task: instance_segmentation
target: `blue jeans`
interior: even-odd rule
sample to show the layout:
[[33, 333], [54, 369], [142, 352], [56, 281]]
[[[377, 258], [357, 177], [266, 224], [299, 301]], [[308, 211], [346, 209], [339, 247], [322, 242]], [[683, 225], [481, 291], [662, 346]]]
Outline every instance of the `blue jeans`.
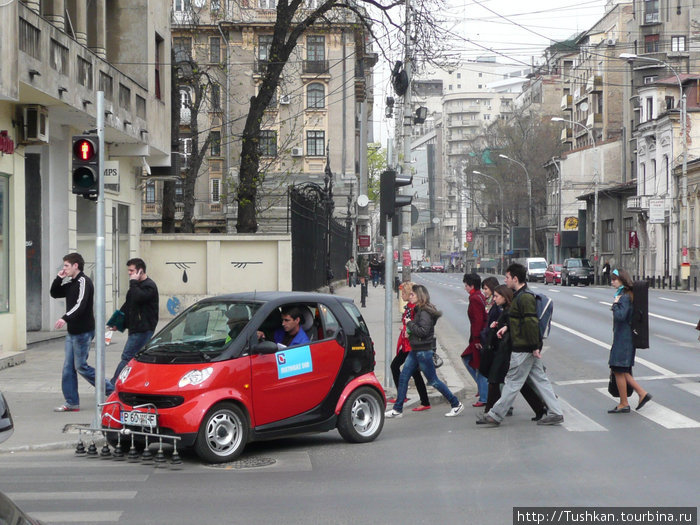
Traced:
[[443, 395], [453, 408], [459, 406], [460, 402], [456, 397], [449, 389], [437, 376], [432, 357], [433, 351], [430, 350], [426, 351], [410, 351], [400, 374], [397, 397], [397, 401], [392, 408], [398, 412], [402, 412], [404, 400], [406, 396], [408, 385], [408, 380], [419, 367], [426, 377], [428, 385], [433, 386]]
[[152, 336], [154, 332], [152, 331], [145, 331], [147, 332], [129, 333], [129, 335], [121, 356], [121, 360], [116, 369], [113, 377], [110, 383], [115, 384], [122, 370], [135, 355], [142, 349]]
[[479, 401], [483, 403], [487, 403], [488, 391], [488, 378], [482, 375], [478, 370], [471, 367], [472, 354], [462, 357], [463, 362], [466, 368], [474, 380], [477, 385], [479, 396]]
[[[62, 391], [67, 405], [74, 407], [80, 406], [79, 399], [77, 373], [87, 380], [91, 385], [95, 386], [95, 369], [87, 364], [88, 355], [91, 341], [94, 337], [94, 331], [78, 334], [67, 334], [65, 340], [65, 356], [62, 374]], [[105, 380], [105, 391], [108, 396], [114, 389], [111, 383]]]

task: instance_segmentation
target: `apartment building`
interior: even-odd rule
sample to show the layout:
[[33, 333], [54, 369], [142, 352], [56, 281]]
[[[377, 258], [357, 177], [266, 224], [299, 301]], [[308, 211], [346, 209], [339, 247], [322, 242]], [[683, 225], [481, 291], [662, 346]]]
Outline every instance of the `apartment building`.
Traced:
[[[340, 10], [332, 16], [333, 23], [314, 26], [301, 38], [285, 67], [279, 87], [262, 121], [260, 177], [258, 212], [258, 232], [283, 232], [288, 230], [288, 189], [291, 185], [312, 182], [323, 186], [327, 157], [333, 174], [336, 216], [357, 220], [356, 199], [361, 192], [366, 193], [366, 144], [372, 141], [371, 125], [373, 96], [372, 70], [378, 56], [372, 50], [368, 33], [348, 10]], [[191, 3], [173, 0], [173, 39], [177, 54], [206, 72], [210, 84], [193, 127], [190, 112], [197, 95], [189, 86], [181, 85], [180, 155], [185, 169], [189, 155], [196, 154], [210, 134], [209, 145], [198, 173], [195, 188], [195, 232], [235, 233], [237, 214], [236, 191], [240, 161], [240, 139], [250, 99], [258, 90], [268, 63], [276, 12], [275, 3], [260, 0], [253, 3], [205, 1]], [[143, 226], [151, 231], [160, 231], [161, 186], [157, 182], [145, 202]], [[182, 205], [177, 202], [176, 223], [181, 219]], [[182, 182], [178, 180], [177, 198], [182, 200]], [[363, 216], [362, 228], [369, 228], [369, 216]]]
[[170, 162], [170, 82], [166, 67], [170, 53], [169, 1], [161, 0], [91, 0], [61, 1], [27, 0], [3, 3], [0, 9], [0, 52], [4, 58], [0, 76], [0, 353], [26, 349], [27, 331], [52, 330], [54, 323], [64, 312], [65, 304], [49, 298], [49, 287], [67, 252], [78, 251], [84, 255], [87, 275], [94, 274], [96, 219], [95, 203], [71, 194], [71, 136], [96, 129], [96, 91], [104, 91], [105, 159], [119, 180], [105, 188], [106, 303], [108, 311], [124, 297], [128, 284], [125, 261], [137, 253], [141, 218], [141, 183], [146, 166], [167, 166]]

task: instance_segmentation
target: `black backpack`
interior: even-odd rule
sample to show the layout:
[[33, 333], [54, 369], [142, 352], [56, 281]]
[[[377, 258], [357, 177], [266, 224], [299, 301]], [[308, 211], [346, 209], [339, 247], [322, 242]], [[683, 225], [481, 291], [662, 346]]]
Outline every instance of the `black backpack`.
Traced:
[[648, 282], [643, 280], [633, 282], [633, 305], [631, 323], [633, 344], [635, 348], [641, 349], [645, 349], [649, 348], [649, 326], [648, 303]]

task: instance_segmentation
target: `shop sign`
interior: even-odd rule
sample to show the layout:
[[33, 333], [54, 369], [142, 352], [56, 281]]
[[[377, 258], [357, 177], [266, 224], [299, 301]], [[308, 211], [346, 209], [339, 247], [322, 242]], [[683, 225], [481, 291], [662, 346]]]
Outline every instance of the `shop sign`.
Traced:
[[13, 154], [15, 147], [14, 141], [9, 137], [7, 129], [0, 131], [0, 152], [4, 154]]

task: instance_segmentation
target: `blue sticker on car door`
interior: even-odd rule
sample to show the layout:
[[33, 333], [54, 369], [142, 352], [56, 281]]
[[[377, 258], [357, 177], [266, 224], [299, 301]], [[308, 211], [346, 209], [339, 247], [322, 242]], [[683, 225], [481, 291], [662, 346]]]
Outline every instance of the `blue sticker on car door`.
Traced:
[[275, 354], [278, 374], [278, 379], [282, 379], [312, 372], [313, 366], [310, 348], [307, 344], [291, 349], [286, 349], [279, 351]]

